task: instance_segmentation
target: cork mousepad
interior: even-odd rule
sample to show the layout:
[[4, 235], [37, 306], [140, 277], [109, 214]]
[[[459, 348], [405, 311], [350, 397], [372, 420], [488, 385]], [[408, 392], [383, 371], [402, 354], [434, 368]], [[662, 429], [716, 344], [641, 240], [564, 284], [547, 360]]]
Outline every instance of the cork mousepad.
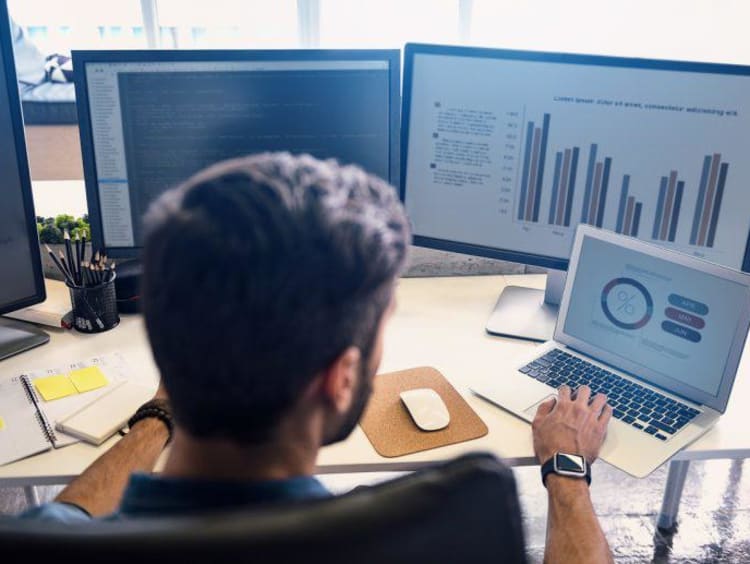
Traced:
[[[488, 433], [488, 428], [463, 398], [439, 371], [431, 367], [419, 367], [401, 371], [379, 375], [374, 378], [374, 389], [360, 424], [365, 434], [377, 452], [383, 457], [396, 457], [447, 445], [463, 442], [482, 437]], [[431, 388], [437, 392], [447, 407], [450, 417], [450, 422], [446, 428], [435, 431], [423, 431], [417, 427], [399, 396], [402, 391], [417, 388]]]

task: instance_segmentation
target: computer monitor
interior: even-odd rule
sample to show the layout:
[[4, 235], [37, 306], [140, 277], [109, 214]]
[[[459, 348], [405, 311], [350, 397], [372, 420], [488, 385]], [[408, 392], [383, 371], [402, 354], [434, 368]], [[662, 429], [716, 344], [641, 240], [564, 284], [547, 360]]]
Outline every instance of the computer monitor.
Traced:
[[[405, 49], [402, 129], [401, 190], [418, 245], [566, 270], [576, 224], [585, 223], [648, 240], [738, 269], [750, 271], [750, 207], [748, 197], [750, 177], [750, 67], [742, 66], [431, 45], [408, 44]], [[554, 276], [545, 301], [541, 292], [509, 286], [502, 294], [487, 326], [488, 332], [544, 340], [551, 337], [562, 287], [562, 276]]]
[[[0, 1], [0, 99], [0, 315], [41, 302], [45, 299], [45, 291], [27, 158], [18, 86], [13, 55], [13, 46], [6, 3]], [[0, 319], [0, 360], [48, 341], [49, 337], [43, 332], [30, 325]]]
[[359, 165], [397, 185], [399, 172], [400, 54], [398, 50], [154, 51], [78, 51], [73, 54], [85, 180], [93, 240], [96, 246], [105, 246], [110, 257], [137, 257], [143, 242], [141, 218], [152, 201], [168, 188], [173, 187], [204, 167], [224, 159], [267, 151], [290, 151]]

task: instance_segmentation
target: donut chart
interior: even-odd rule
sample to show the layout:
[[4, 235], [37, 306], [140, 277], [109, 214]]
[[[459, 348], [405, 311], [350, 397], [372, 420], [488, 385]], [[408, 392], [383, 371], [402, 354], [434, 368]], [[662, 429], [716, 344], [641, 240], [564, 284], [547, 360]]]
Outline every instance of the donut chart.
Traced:
[[645, 286], [635, 279], [626, 277], [619, 277], [611, 280], [604, 286], [601, 296], [601, 306], [604, 314], [609, 321], [618, 328], [626, 330], [635, 330], [643, 328], [651, 320], [653, 313], [653, 298]]

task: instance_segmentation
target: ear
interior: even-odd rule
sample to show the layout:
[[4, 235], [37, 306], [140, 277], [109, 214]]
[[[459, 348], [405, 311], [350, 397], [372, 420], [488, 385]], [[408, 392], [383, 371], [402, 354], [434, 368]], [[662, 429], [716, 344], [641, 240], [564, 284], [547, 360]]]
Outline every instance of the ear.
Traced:
[[361, 354], [359, 348], [351, 346], [344, 350], [323, 373], [321, 391], [339, 413], [346, 413], [352, 404], [357, 384]]

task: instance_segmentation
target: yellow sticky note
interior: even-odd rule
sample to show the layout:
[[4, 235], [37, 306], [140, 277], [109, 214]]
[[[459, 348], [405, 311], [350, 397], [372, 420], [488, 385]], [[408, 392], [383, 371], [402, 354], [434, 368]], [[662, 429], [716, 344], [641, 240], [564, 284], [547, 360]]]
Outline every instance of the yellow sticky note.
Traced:
[[107, 385], [108, 381], [98, 366], [92, 366], [84, 368], [75, 370], [70, 372], [69, 375], [71, 381], [79, 393], [82, 393], [103, 387]]
[[49, 377], [39, 378], [34, 380], [34, 385], [45, 401], [50, 401], [72, 395], [77, 393], [76, 389], [70, 379], [65, 375], [54, 375]]
[[4, 418], [0, 417], [0, 431], [4, 430], [6, 426], [5, 423]]

